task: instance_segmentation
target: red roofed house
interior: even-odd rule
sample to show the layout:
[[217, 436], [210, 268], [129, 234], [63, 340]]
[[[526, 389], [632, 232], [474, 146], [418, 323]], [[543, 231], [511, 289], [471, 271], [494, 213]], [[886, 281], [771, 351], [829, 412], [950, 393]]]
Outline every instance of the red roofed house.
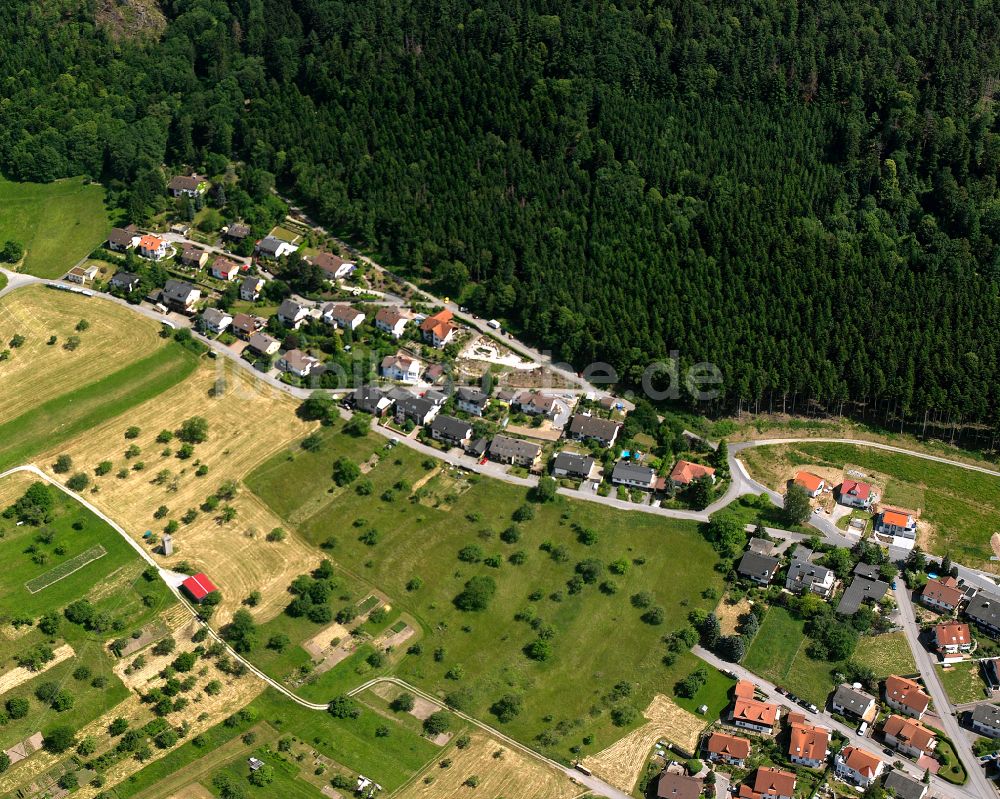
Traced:
[[859, 748], [852, 746], [847, 746], [835, 757], [835, 773], [841, 778], [853, 784], [866, 788], [879, 779], [885, 767], [884, 762], [879, 758]]
[[721, 761], [728, 764], [743, 767], [745, 759], [750, 755], [751, 743], [747, 739], [718, 732], [713, 732], [706, 741], [704, 747], [708, 759], [714, 761]]
[[949, 621], [935, 625], [935, 641], [937, 650], [942, 657], [957, 656], [970, 651], [973, 643], [970, 628], [968, 624], [955, 621]]
[[146, 234], [140, 237], [138, 244], [139, 254], [143, 257], [155, 260], [159, 260], [167, 256], [168, 250], [167, 242], [155, 236]]
[[779, 707], [773, 704], [762, 702], [752, 698], [737, 697], [731, 715], [732, 725], [768, 735], [773, 734], [775, 726], [779, 720], [780, 712]]
[[446, 309], [428, 317], [419, 325], [424, 340], [437, 348], [442, 348], [450, 342], [458, 329], [451, 321], [453, 313]]
[[215, 278], [226, 281], [231, 281], [236, 279], [240, 276], [242, 265], [226, 257], [219, 257], [213, 263], [211, 267], [211, 273]]
[[825, 486], [825, 481], [821, 477], [805, 471], [799, 471], [794, 478], [794, 483], [806, 490], [809, 496], [814, 498], [819, 496]]
[[921, 594], [921, 602], [925, 605], [939, 611], [951, 613], [957, 609], [965, 593], [958, 586], [957, 579], [948, 576], [927, 581]]
[[189, 577], [182, 582], [181, 587], [191, 596], [194, 601], [199, 603], [205, 599], [209, 594], [218, 590], [218, 589], [204, 573], [198, 573]]
[[937, 744], [936, 736], [931, 730], [925, 727], [918, 721], [898, 715], [892, 715], [884, 722], [883, 731], [886, 743], [897, 750], [913, 757], [918, 758], [933, 751]]
[[733, 688], [733, 693], [736, 698], [753, 699], [755, 695], [755, 687], [753, 683], [747, 680], [739, 680]]
[[916, 525], [913, 517], [904, 512], [886, 509], [876, 517], [875, 530], [879, 533], [911, 539], [916, 539]]
[[789, 751], [789, 758], [794, 763], [812, 768], [820, 767], [825, 761], [827, 757], [830, 732], [827, 728], [807, 723], [804, 715], [799, 713], [789, 713], [788, 718], [791, 728]]
[[839, 487], [838, 492], [838, 501], [843, 505], [858, 508], [869, 508], [873, 500], [872, 486], [870, 484], [849, 479], [845, 479]]
[[745, 784], [741, 784], [738, 796], [742, 799], [793, 799], [796, 782], [795, 774], [771, 767], [759, 767], [756, 772], [752, 786]]
[[683, 460], [678, 460], [671, 472], [668, 478], [672, 487], [675, 489], [686, 487], [696, 480], [706, 477], [710, 478], [713, 483], [715, 482], [715, 469], [709, 467]]
[[657, 790], [655, 796], [659, 799], [700, 799], [704, 783], [699, 779], [672, 771], [663, 771], [657, 783]]
[[916, 681], [891, 674], [885, 681], [885, 698], [888, 705], [899, 713], [920, 719], [924, 714], [930, 702], [930, 698]]

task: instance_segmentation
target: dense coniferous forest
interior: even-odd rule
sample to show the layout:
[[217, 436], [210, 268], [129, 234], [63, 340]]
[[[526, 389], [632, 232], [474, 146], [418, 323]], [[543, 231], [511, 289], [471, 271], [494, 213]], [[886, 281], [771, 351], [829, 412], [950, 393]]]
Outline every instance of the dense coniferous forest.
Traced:
[[676, 349], [686, 362], [713, 360], [725, 373], [725, 407], [803, 407], [808, 399], [834, 411], [859, 402], [881, 417], [996, 422], [1000, 395], [997, 328], [1000, 321], [1000, 137], [994, 100], [1000, 81], [1000, 6], [968, 0], [787, 0], [570, 2], [559, 0], [164, 0], [165, 31], [94, 23], [97, 7], [141, 0], [9, 0], [0, 5], [0, 166], [12, 178], [43, 181], [81, 172], [104, 180], [129, 216], [140, 220], [163, 185], [160, 163], [204, 165], [213, 154], [247, 161], [249, 182], [278, 183], [340, 232], [376, 249], [398, 268], [431, 277], [486, 316], [502, 316], [577, 366], [605, 358], [634, 382], [649, 361]]

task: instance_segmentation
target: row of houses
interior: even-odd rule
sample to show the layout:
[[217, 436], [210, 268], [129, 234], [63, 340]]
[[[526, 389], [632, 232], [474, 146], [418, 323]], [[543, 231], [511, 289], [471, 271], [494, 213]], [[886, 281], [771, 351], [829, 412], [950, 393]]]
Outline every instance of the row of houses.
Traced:
[[[894, 508], [884, 508], [875, 516], [874, 525], [875, 531], [884, 535], [911, 540], [915, 540], [917, 532], [916, 522], [912, 514], [905, 510]], [[836, 501], [844, 506], [868, 510], [878, 503], [879, 498], [876, 488], [868, 483], [854, 479], [845, 479], [832, 490]], [[825, 479], [813, 473], [802, 470], [797, 473], [792, 482], [803, 489], [812, 498], [818, 497], [829, 488]]]

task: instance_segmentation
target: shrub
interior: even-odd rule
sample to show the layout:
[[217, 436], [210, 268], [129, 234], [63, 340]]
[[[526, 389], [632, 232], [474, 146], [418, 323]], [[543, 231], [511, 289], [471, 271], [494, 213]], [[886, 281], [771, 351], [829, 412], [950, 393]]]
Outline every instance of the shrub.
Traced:
[[88, 475], [82, 472], [78, 472], [68, 479], [66, 484], [69, 489], [76, 492], [83, 491], [90, 483], [90, 479]]
[[489, 576], [475, 576], [465, 583], [464, 589], [454, 600], [455, 606], [464, 611], [481, 611], [487, 608], [496, 591], [496, 582]]

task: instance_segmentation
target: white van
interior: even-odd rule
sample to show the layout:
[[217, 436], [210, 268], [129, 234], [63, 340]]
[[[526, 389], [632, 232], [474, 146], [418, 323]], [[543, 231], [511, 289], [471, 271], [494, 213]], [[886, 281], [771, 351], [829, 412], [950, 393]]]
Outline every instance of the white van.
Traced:
[[869, 726], [867, 721], [863, 721], [860, 725], [857, 730], [858, 735], [862, 736], [866, 736], [868, 731], [868, 726]]

